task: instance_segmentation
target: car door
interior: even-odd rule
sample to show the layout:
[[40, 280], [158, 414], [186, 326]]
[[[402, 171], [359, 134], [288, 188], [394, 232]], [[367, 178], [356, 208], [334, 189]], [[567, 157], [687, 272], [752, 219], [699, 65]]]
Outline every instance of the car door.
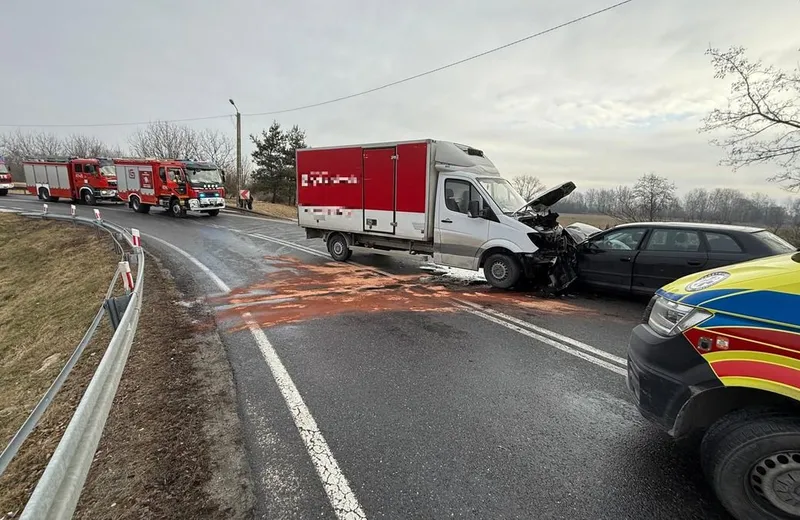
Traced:
[[473, 184], [465, 180], [449, 178], [443, 178], [438, 191], [437, 210], [434, 239], [434, 262], [449, 266], [473, 270], [476, 256], [488, 239], [490, 220], [478, 217], [470, 217], [468, 213], [469, 201], [478, 201], [480, 209], [486, 207], [485, 201]]
[[711, 269], [746, 261], [754, 258], [754, 254], [745, 252], [744, 246], [732, 235], [727, 233], [714, 231], [707, 231], [703, 233], [707, 249], [708, 261], [704, 269]]
[[634, 263], [632, 290], [637, 293], [651, 294], [664, 285], [684, 276], [704, 269], [708, 259], [704, 243], [701, 239], [699, 231], [690, 229], [668, 228], [656, 228], [652, 231]]
[[620, 229], [612, 229], [592, 237], [584, 243], [578, 255], [579, 278], [582, 283], [592, 287], [629, 291], [632, 279], [632, 270], [638, 249], [647, 233], [647, 227], [627, 227]]

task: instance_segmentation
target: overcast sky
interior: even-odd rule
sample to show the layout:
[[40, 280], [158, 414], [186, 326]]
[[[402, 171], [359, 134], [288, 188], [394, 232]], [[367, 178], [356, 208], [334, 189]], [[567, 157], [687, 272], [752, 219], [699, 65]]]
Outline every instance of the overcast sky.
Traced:
[[[0, 124], [81, 124], [191, 118], [233, 113], [227, 99], [233, 96], [243, 114], [283, 109], [353, 93], [466, 57], [609, 5], [615, 0], [339, 0], [335, 1], [193, 0], [3, 0], [0, 39]], [[782, 198], [787, 195], [775, 186], [764, 186], [771, 167], [741, 169], [736, 175], [717, 165], [723, 151], [707, 144], [710, 136], [696, 133], [702, 116], [725, 100], [730, 82], [715, 79], [705, 49], [743, 44], [751, 57], [792, 69], [800, 58], [797, 24], [800, 19], [800, 1], [791, 0], [637, 0], [630, 4], [547, 35], [445, 71], [375, 93], [323, 107], [274, 116], [283, 125], [297, 124], [306, 130], [309, 144], [318, 146], [431, 137], [462, 142], [483, 149], [507, 177], [523, 173], [536, 174], [548, 185], [572, 179], [581, 189], [634, 182], [640, 174], [651, 171], [673, 178], [682, 191], [697, 186], [760, 190]], [[123, 145], [134, 127], [74, 128]], [[243, 118], [244, 136], [269, 126], [273, 116]], [[234, 132], [233, 117], [186, 124]], [[61, 134], [74, 129], [52, 129]]]

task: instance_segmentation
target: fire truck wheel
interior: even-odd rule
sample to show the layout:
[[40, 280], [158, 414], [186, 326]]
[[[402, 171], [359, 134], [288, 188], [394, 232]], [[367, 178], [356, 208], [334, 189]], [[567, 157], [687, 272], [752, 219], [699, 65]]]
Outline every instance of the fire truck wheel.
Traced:
[[46, 188], [40, 188], [38, 192], [38, 196], [39, 200], [47, 201], [48, 199], [48, 194]]
[[352, 256], [352, 250], [350, 249], [346, 239], [341, 233], [334, 233], [328, 237], [327, 244], [328, 251], [334, 260], [342, 262], [346, 262]]
[[4, 189], [0, 190], [0, 196], [6, 196], [8, 193], [8, 189]]
[[179, 199], [175, 198], [170, 201], [170, 214], [174, 217], [180, 218], [186, 216], [186, 210], [180, 204]]
[[491, 286], [500, 289], [509, 289], [518, 283], [521, 276], [521, 267], [517, 259], [508, 254], [502, 253], [497, 253], [491, 255], [486, 261], [483, 268], [485, 277]]
[[213, 209], [215, 210], [210, 210], [206, 213], [211, 217], [214, 217], [219, 215], [220, 211], [219, 209]]
[[724, 418], [710, 428], [702, 441], [701, 454], [704, 470], [720, 500], [726, 508], [738, 518], [747, 519], [787, 519], [800, 517], [800, 506], [795, 498], [797, 480], [800, 476], [800, 420], [790, 414], [751, 414], [733, 412], [730, 419]]
[[96, 199], [92, 191], [88, 190], [84, 190], [81, 194], [81, 200], [87, 205], [95, 205], [96, 201]]
[[133, 195], [130, 200], [131, 209], [138, 213], [148, 213], [150, 209], [150, 206], [146, 204], [142, 204], [139, 198]]

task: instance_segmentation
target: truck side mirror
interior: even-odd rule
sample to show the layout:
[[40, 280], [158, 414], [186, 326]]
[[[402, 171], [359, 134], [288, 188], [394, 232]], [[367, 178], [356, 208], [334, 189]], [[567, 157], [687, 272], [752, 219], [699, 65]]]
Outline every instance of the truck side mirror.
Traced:
[[471, 200], [468, 204], [468, 216], [471, 218], [477, 218], [481, 217], [480, 201], [476, 200]]

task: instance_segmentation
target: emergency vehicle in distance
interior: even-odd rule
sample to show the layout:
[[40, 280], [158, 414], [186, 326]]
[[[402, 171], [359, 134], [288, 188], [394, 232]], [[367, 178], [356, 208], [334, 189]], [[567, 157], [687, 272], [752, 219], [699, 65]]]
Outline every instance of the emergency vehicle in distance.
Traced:
[[159, 206], [169, 211], [171, 215], [178, 217], [185, 216], [187, 212], [204, 213], [215, 217], [225, 205], [223, 181], [223, 175], [217, 166], [212, 163], [183, 160], [148, 158], [116, 158], [114, 163], [118, 180], [120, 199], [127, 202], [134, 211], [147, 214], [152, 206]]
[[574, 183], [566, 182], [527, 201], [501, 176], [492, 162], [478, 149], [450, 142], [428, 139], [416, 141], [301, 149], [296, 151], [298, 207], [298, 222], [309, 238], [322, 237], [335, 261], [346, 261], [356, 247], [431, 255], [437, 264], [473, 270], [483, 268], [486, 279], [493, 287], [509, 289], [525, 278], [540, 288], [557, 291], [566, 287], [576, 279], [576, 246], [586, 238], [581, 232], [560, 227], [556, 214], [545, 210], [576, 189]]
[[13, 188], [14, 186], [11, 175], [6, 165], [4, 158], [0, 156], [0, 196], [4, 196], [8, 194], [8, 190]]
[[81, 201], [89, 205], [94, 205], [99, 200], [117, 200], [117, 179], [111, 159], [101, 158], [52, 157], [22, 161], [27, 191], [45, 201], [55, 202], [62, 198], [68, 198], [74, 201]]

